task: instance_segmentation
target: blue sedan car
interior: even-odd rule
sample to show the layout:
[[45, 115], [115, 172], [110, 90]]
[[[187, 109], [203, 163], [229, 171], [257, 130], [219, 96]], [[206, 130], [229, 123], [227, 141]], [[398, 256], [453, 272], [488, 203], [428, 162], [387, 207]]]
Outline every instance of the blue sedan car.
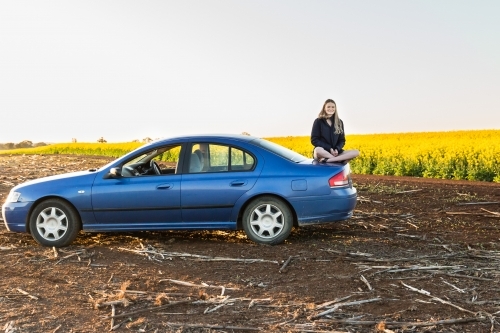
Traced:
[[164, 139], [147, 144], [100, 168], [42, 178], [14, 186], [2, 208], [2, 213], [7, 229], [14, 232], [28, 232], [41, 245], [59, 247], [67, 246], [76, 238], [80, 230], [91, 232], [172, 230], [243, 229], [248, 237], [257, 243], [276, 244], [283, 242], [290, 234], [292, 227], [345, 220], [351, 217], [356, 204], [357, 193], [351, 182], [349, 163], [326, 163], [322, 164], [267, 140], [243, 135], [200, 135]]

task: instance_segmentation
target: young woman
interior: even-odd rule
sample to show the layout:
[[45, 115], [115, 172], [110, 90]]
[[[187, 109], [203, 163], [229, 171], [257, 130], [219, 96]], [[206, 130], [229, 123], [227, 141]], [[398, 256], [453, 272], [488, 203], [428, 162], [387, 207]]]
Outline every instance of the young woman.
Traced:
[[321, 163], [332, 162], [347, 161], [356, 157], [360, 154], [358, 150], [343, 150], [345, 143], [345, 137], [343, 123], [338, 116], [335, 102], [331, 99], [325, 100], [325, 102], [321, 111], [318, 116], [318, 118], [314, 121], [311, 133], [311, 142], [314, 147], [313, 157]]

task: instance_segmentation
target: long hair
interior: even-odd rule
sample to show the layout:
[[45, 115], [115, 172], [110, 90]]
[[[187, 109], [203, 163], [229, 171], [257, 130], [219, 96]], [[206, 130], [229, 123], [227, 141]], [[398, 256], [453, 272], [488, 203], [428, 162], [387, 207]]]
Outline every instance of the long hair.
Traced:
[[334, 132], [334, 133], [339, 134], [343, 132], [342, 129], [339, 118], [338, 113], [337, 107], [335, 101], [331, 99], [327, 99], [324, 103], [322, 109], [317, 117], [325, 119], [329, 118], [325, 110], [326, 104], [331, 103], [335, 104], [335, 112], [332, 119], [335, 131]]

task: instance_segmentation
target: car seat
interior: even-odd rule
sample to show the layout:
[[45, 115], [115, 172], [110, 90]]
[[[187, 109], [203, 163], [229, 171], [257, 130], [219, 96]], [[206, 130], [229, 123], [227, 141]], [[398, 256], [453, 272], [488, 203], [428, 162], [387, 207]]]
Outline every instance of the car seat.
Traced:
[[191, 154], [189, 168], [189, 172], [191, 173], [195, 173], [200, 172], [203, 168], [203, 159], [201, 151], [197, 150]]

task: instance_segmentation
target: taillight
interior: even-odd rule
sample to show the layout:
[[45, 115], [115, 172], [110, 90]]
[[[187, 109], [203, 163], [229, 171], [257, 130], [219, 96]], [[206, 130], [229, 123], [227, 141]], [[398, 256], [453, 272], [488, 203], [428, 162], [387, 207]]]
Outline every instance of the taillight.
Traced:
[[346, 164], [341, 172], [338, 173], [329, 179], [329, 184], [331, 188], [336, 187], [343, 186], [347, 186], [349, 185], [349, 181], [350, 169], [349, 164]]

